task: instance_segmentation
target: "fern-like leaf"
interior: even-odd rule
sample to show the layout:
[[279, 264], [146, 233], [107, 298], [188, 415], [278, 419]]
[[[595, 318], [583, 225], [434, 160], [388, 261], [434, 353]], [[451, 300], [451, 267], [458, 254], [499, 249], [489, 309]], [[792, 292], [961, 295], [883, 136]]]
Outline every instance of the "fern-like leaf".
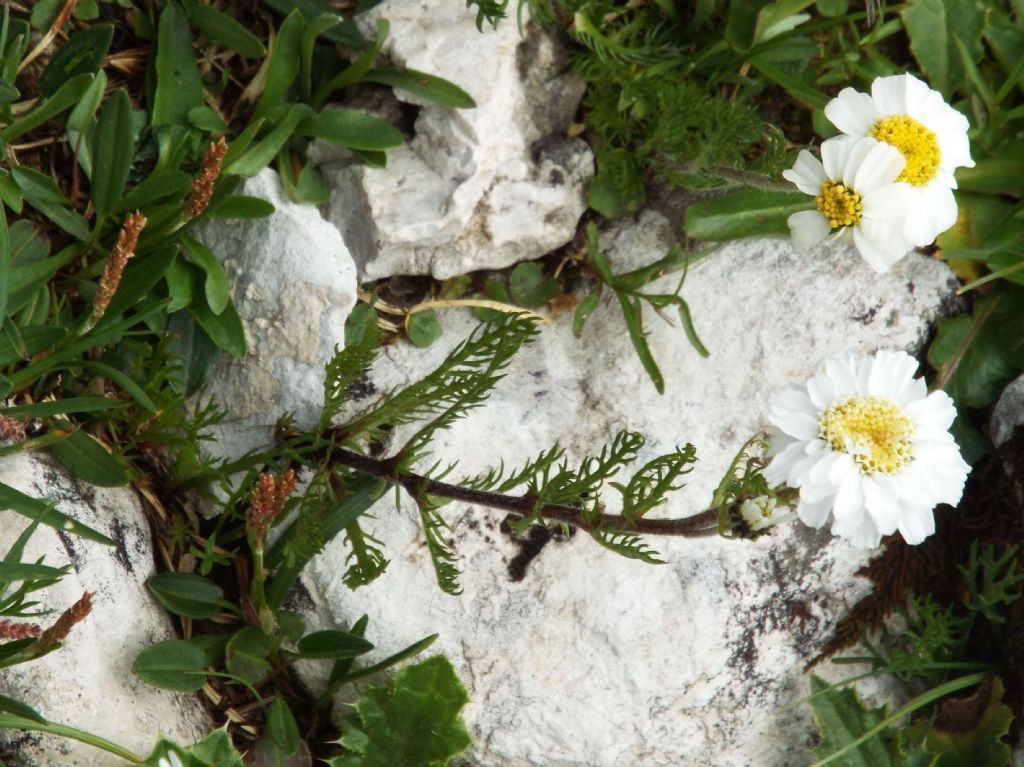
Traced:
[[619, 531], [614, 531], [597, 528], [591, 532], [592, 538], [603, 546], [627, 558], [638, 560], [651, 564], [665, 564], [665, 560], [661, 559], [661, 555], [656, 551], [648, 547], [641, 537], [637, 534]]
[[346, 541], [351, 549], [347, 562], [348, 567], [343, 577], [343, 583], [349, 588], [354, 590], [359, 587], [370, 583], [382, 574], [386, 569], [389, 562], [384, 556], [380, 548], [381, 542], [362, 529], [359, 523], [355, 522], [346, 527]]
[[393, 394], [372, 410], [355, 418], [340, 428], [340, 433], [347, 438], [359, 436], [382, 439], [385, 427], [433, 419], [412, 438], [403, 450], [403, 465], [407, 466], [420, 457], [423, 449], [436, 430], [449, 427], [455, 420], [482, 404], [489, 392], [503, 376], [501, 372], [524, 344], [530, 342], [538, 333], [535, 319], [523, 314], [503, 314], [477, 328], [470, 337], [456, 348], [435, 370], [419, 381]]
[[428, 497], [418, 497], [416, 500], [419, 507], [425, 538], [438, 584], [442, 590], [451, 595], [457, 595], [463, 592], [459, 580], [461, 572], [456, 565], [458, 558], [444, 534], [449, 528], [439, 511], [438, 504], [435, 500]]
[[611, 483], [622, 494], [623, 500], [622, 514], [631, 521], [639, 520], [651, 510], [666, 502], [668, 493], [681, 489], [683, 485], [679, 478], [691, 471], [696, 460], [696, 451], [692, 444], [678, 449], [673, 453], [660, 456], [649, 462], [636, 473], [626, 485]]
[[376, 316], [371, 306], [360, 304], [353, 312], [349, 320], [358, 312], [363, 321], [356, 323], [346, 322], [346, 344], [343, 349], [335, 348], [335, 353], [325, 366], [324, 397], [324, 407], [320, 421], [320, 430], [326, 429], [334, 418], [338, 416], [343, 406], [348, 399], [350, 387], [366, 375], [375, 358], [380, 346], [380, 336], [376, 321]]
[[552, 448], [543, 451], [534, 459], [529, 462], [521, 469], [506, 476], [503, 461], [499, 467], [490, 469], [487, 473], [464, 480], [459, 484], [465, 487], [481, 490], [488, 490], [499, 493], [506, 493], [519, 486], [526, 484], [539, 474], [550, 471], [558, 462], [564, 458], [564, 449], [556, 443]]

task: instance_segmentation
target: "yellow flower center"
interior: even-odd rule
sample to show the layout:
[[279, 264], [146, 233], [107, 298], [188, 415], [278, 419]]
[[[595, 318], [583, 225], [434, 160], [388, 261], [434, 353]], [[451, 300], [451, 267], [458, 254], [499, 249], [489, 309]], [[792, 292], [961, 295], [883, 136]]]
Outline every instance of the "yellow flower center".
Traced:
[[905, 115], [894, 115], [877, 120], [870, 132], [871, 136], [880, 141], [890, 144], [900, 151], [907, 163], [897, 180], [920, 186], [927, 184], [935, 175], [940, 164], [941, 154], [935, 133], [916, 120]]
[[850, 453], [863, 472], [870, 475], [876, 473], [891, 474], [898, 471], [910, 462], [912, 455], [910, 440], [914, 430], [912, 423], [900, 407], [886, 398], [874, 396], [855, 396], [825, 411], [820, 421], [820, 437], [829, 444], [832, 450]]
[[818, 210], [826, 218], [833, 229], [854, 225], [860, 223], [862, 217], [863, 205], [860, 195], [847, 187], [840, 181], [826, 180], [822, 185], [820, 194], [815, 197]]

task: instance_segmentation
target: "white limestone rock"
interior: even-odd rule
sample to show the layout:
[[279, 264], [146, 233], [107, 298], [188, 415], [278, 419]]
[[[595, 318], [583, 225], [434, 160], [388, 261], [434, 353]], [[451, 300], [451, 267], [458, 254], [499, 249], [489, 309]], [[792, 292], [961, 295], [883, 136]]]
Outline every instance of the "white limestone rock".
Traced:
[[1024, 424], [1024, 375], [1016, 379], [1004, 389], [993, 411], [990, 423], [990, 432], [994, 446], [999, 447], [1012, 437], [1016, 428]]
[[392, 26], [382, 55], [398, 66], [429, 72], [456, 83], [474, 98], [477, 108], [460, 110], [445, 108], [396, 89], [398, 99], [421, 106], [411, 143], [389, 152], [386, 170], [338, 159], [320, 167], [333, 191], [326, 215], [342, 232], [365, 281], [400, 274], [431, 274], [440, 280], [475, 270], [502, 268], [521, 260], [536, 259], [570, 240], [586, 207], [585, 190], [594, 172], [592, 155], [584, 141], [565, 137], [584, 88], [568, 71], [568, 60], [551, 35], [530, 24], [523, 40], [514, 21], [477, 32], [474, 11], [459, 3], [389, 0], [365, 15], [369, 28], [384, 17]]
[[[36, 609], [53, 613], [29, 620], [46, 628], [87, 591], [93, 594], [91, 615], [74, 627], [62, 648], [40, 659], [4, 669], [0, 675], [0, 694], [20, 699], [51, 720], [102, 736], [142, 755], [147, 755], [161, 734], [186, 745], [200, 740], [212, 727], [199, 698], [150, 687], [130, 671], [137, 654], [154, 643], [176, 637], [166, 612], [153, 600], [143, 584], [155, 571], [153, 546], [148, 524], [134, 492], [129, 489], [105, 489], [79, 484], [57, 466], [23, 452], [0, 459], [0, 481], [34, 497], [54, 500], [58, 510], [116, 541], [113, 547], [40, 526], [30, 539], [22, 561], [34, 562], [43, 556], [45, 564], [56, 567], [71, 565], [70, 573], [54, 585], [31, 595], [40, 602]], [[0, 730], [0, 761], [12, 767], [113, 767], [124, 762], [104, 751], [56, 736]], [[29, 521], [7, 509], [0, 532], [0, 556], [5, 555]]]
[[[367, 528], [383, 540], [391, 566], [376, 583], [352, 593], [340, 583], [347, 552], [337, 540], [307, 569], [304, 580], [322, 625], [346, 625], [365, 612], [377, 659], [433, 631], [442, 635], [434, 647], [452, 658], [472, 695], [464, 714], [475, 740], [466, 762], [477, 767], [616, 767], [627, 764], [661, 767], [698, 764], [756, 767], [801, 767], [809, 762], [813, 729], [807, 709], [782, 710], [808, 692], [803, 666], [820, 648], [839, 617], [869, 588], [852, 574], [870, 556], [827, 533], [793, 525], [755, 543], [711, 539], [648, 540], [670, 563], [656, 567], [620, 558], [581, 534], [549, 542], [515, 582], [509, 572], [523, 569], [523, 548], [499, 529], [500, 512], [454, 504], [444, 508], [463, 571], [463, 595], [447, 596], [437, 589], [417, 514], [406, 499], [396, 512], [391, 493], [376, 508]], [[847, 350], [866, 354], [882, 347], [917, 350], [954, 280], [945, 264], [911, 254], [888, 275], [877, 275], [851, 251], [823, 250], [800, 257], [783, 241], [757, 240], [729, 244], [691, 268], [683, 291], [711, 357], [701, 359], [680, 330], [650, 315], [648, 341], [666, 377], [666, 393], [659, 398], [631, 348], [619, 310], [607, 296], [576, 341], [566, 315], [543, 329], [537, 342], [520, 354], [487, 404], [438, 437], [431, 460], [459, 461], [456, 475], [472, 475], [500, 461], [516, 467], [559, 440], [573, 461], [595, 452], [621, 428], [635, 429], [649, 438], [641, 462], [689, 441], [697, 446], [699, 463], [662, 513], [678, 518], [703, 508], [741, 443], [766, 424], [769, 396], [779, 387], [811, 376], [822, 356]], [[419, 378], [474, 327], [467, 314], [444, 315], [444, 340], [424, 352], [403, 344], [388, 348], [369, 379], [382, 392]], [[661, 257], [672, 233], [667, 221], [652, 212], [607, 239], [612, 260], [620, 270]], [[671, 291], [679, 275], [669, 275], [658, 288]]]
[[276, 172], [266, 169], [245, 183], [240, 193], [269, 200], [277, 211], [267, 218], [241, 221], [216, 221], [203, 227], [198, 235], [221, 260], [231, 281], [234, 301], [245, 326], [249, 352], [245, 360], [224, 357], [203, 394], [203, 399], [211, 398], [229, 414], [213, 431], [217, 441], [208, 444], [211, 453], [230, 458], [270, 443], [275, 422], [286, 413], [292, 413], [298, 426], [309, 429], [319, 418], [323, 403], [324, 364], [332, 357], [335, 344], [344, 343], [344, 323], [356, 299], [356, 268], [338, 231], [324, 220], [314, 206], [293, 203], [286, 198]]

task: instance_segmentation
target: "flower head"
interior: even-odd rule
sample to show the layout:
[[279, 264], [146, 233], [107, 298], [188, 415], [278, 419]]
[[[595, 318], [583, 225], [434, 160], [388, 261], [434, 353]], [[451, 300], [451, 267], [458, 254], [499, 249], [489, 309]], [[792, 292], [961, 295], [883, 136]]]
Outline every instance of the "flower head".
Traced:
[[756, 497], [744, 500], [739, 509], [739, 515], [746, 527], [753, 533], [759, 533], [787, 520], [791, 515], [787, 506], [779, 506], [777, 499], [764, 495], [760, 495]]
[[872, 82], [871, 96], [846, 87], [825, 108], [825, 115], [842, 133], [852, 137], [871, 136], [896, 148], [907, 161], [898, 179], [911, 186], [916, 199], [913, 209], [907, 219], [904, 234], [915, 247], [930, 244], [937, 235], [954, 224], [958, 214], [952, 191], [957, 186], [952, 172], [959, 166], [973, 167], [967, 133], [968, 119], [944, 102], [941, 94], [910, 74], [878, 78]]
[[824, 142], [821, 147], [822, 160], [818, 161], [809, 151], [801, 151], [793, 168], [783, 173], [784, 178], [794, 183], [802, 192], [815, 197], [816, 209], [794, 213], [788, 220], [795, 250], [803, 254], [834, 232], [837, 236], [849, 238], [866, 261], [878, 272], [885, 272], [911, 249], [911, 244], [901, 234], [912, 203], [910, 186], [896, 181], [907, 163], [897, 149], [870, 137], [857, 138], [839, 137]]
[[909, 544], [919, 543], [935, 531], [933, 508], [940, 503], [957, 504], [969, 471], [949, 430], [956, 414], [951, 398], [941, 390], [928, 394], [923, 378], [913, 378], [918, 363], [905, 352], [882, 351], [858, 362], [850, 356], [827, 359], [823, 371], [801, 386], [790, 386], [771, 399], [770, 419], [775, 428], [771, 448], [773, 458], [763, 475], [772, 486], [786, 484], [799, 490], [798, 516], [808, 525], [819, 528], [832, 516], [832, 532], [863, 548], [877, 547], [882, 537], [898, 530]]

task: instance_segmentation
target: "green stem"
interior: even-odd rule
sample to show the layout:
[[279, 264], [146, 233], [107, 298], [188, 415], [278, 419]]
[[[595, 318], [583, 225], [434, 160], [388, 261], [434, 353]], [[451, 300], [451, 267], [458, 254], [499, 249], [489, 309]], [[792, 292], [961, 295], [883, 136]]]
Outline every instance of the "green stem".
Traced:
[[975, 674], [956, 679], [927, 691], [916, 697], [853, 741], [827, 757], [814, 763], [811, 767], [821, 767], [834, 761], [873, 737], [879, 734], [903, 717], [949, 694], [982, 682], [990, 676], [989, 672], [980, 672]]
[[10, 714], [0, 713], [0, 729], [6, 728], [47, 733], [75, 740], [111, 753], [134, 764], [139, 764], [145, 760], [124, 747], [96, 735], [61, 724], [44, 721], [38, 721]]

